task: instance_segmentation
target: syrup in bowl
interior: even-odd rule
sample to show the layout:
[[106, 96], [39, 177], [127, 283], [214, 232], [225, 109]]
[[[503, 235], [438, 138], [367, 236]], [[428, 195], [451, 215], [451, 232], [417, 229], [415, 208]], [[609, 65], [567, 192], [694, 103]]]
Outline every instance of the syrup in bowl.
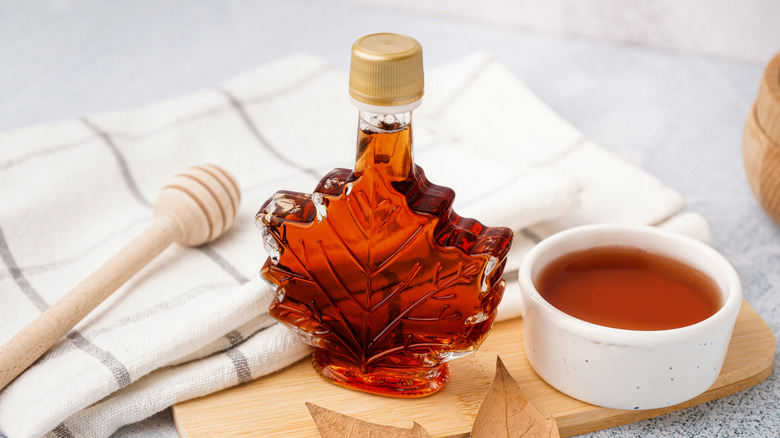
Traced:
[[695, 239], [652, 227], [614, 224], [599, 224], [571, 228], [544, 239], [526, 254], [518, 274], [523, 307], [523, 346], [530, 364], [540, 377], [559, 391], [583, 401], [608, 408], [639, 410], [666, 407], [692, 399], [704, 392], [715, 382], [723, 364], [742, 300], [742, 290], [738, 275], [729, 262], [711, 247]]
[[568, 253], [554, 260], [541, 271], [535, 281], [536, 288], [542, 297], [553, 306], [576, 318], [603, 326], [631, 330], [664, 330], [684, 327], [705, 320], [717, 312], [723, 304], [718, 285], [707, 275], [695, 268], [674, 259], [637, 248], [620, 246], [602, 246]]

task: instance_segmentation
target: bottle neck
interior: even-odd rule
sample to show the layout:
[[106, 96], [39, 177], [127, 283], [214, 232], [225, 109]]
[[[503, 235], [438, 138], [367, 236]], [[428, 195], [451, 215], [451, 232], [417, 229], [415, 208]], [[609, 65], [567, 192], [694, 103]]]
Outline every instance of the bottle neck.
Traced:
[[357, 154], [353, 176], [360, 177], [364, 172], [371, 171], [381, 173], [392, 181], [398, 181], [406, 179], [412, 171], [413, 163], [412, 148], [411, 111], [394, 114], [383, 114], [359, 110]]

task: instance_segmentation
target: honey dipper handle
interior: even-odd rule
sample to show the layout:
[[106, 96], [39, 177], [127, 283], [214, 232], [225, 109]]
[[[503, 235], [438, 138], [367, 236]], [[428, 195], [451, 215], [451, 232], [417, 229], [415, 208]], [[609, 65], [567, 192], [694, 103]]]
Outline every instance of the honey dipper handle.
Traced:
[[162, 216], [116, 254], [33, 321], [0, 348], [0, 390], [10, 383], [89, 313], [117, 289], [173, 242], [179, 231], [178, 226], [170, 217]]

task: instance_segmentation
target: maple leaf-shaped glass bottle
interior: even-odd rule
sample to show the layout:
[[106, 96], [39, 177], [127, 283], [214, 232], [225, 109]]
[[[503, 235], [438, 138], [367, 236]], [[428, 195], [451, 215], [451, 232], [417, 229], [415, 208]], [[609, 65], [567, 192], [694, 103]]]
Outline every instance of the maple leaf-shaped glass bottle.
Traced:
[[418, 397], [434, 393], [447, 383], [449, 375], [448, 361], [474, 352], [490, 331], [505, 285], [502, 274], [513, 235], [511, 229], [485, 226], [475, 220], [458, 216], [452, 209], [454, 191], [427, 181], [422, 169], [412, 161], [411, 110], [419, 105], [423, 90], [422, 49], [416, 40], [399, 34], [375, 34], [361, 38], [353, 45], [349, 95], [360, 111], [356, 161], [353, 170], [336, 169], [325, 175], [311, 194], [280, 191], [267, 200], [257, 214], [256, 221], [270, 256], [261, 271], [262, 276], [277, 287], [278, 299], [268, 308], [271, 315], [297, 332], [309, 344], [316, 347], [312, 360], [316, 370], [325, 378], [340, 385], [369, 392], [401, 397]]

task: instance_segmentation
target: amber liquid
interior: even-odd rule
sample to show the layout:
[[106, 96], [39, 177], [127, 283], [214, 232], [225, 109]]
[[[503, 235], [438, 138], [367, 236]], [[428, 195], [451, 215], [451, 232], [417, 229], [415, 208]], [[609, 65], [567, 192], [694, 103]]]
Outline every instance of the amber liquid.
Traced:
[[305, 341], [317, 348], [312, 362], [319, 373], [332, 382], [355, 389], [392, 396], [413, 397], [431, 394], [445, 386], [449, 376], [447, 361], [475, 351], [491, 328], [505, 286], [501, 276], [513, 233], [507, 228], [488, 228], [476, 221], [458, 216], [450, 208], [455, 195], [450, 189], [430, 183], [412, 161], [410, 128], [385, 127], [385, 131], [360, 130], [357, 157], [354, 171], [335, 169], [323, 178], [314, 191], [323, 197], [314, 203], [309, 195], [280, 192], [259, 211], [258, 220], [279, 246], [279, 261], [268, 260], [260, 273], [280, 289], [280, 299], [270, 306], [269, 314], [298, 331]]
[[635, 248], [603, 247], [569, 253], [552, 262], [541, 271], [535, 281], [536, 288], [544, 299], [560, 310], [579, 319], [603, 326], [633, 330], [662, 330], [684, 327], [701, 321], [711, 316], [721, 308], [722, 301], [718, 286], [710, 277], [692, 267], [669, 258]]

